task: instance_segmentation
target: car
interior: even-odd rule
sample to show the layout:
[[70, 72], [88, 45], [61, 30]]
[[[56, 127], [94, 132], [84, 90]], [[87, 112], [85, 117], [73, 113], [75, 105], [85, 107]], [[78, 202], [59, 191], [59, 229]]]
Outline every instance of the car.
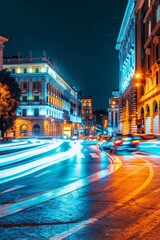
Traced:
[[109, 141], [111, 137], [112, 136], [102, 136], [99, 141], [99, 150], [102, 150], [100, 151], [104, 150], [108, 150], [109, 148]]
[[126, 135], [121, 135], [113, 136], [109, 141], [109, 152], [112, 153], [110, 152], [117, 153], [119, 151], [127, 150], [128, 151], [138, 150], [139, 144], [139, 137], [135, 136], [130, 135], [132, 134], [128, 134]]

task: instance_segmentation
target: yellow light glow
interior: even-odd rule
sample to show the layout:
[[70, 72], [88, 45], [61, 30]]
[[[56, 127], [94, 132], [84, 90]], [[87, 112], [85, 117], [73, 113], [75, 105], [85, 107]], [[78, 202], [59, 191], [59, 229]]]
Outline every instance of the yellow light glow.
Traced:
[[138, 74], [135, 74], [136, 79], [137, 78], [141, 78], [141, 74], [140, 73], [136, 73]]

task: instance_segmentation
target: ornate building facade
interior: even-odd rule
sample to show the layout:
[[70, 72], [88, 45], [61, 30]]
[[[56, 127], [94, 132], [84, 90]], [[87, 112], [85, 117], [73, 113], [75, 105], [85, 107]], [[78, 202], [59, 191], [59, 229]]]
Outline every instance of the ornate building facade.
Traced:
[[108, 134], [111, 135], [114, 133], [120, 132], [121, 130], [122, 129], [118, 129], [119, 115], [119, 90], [117, 89], [112, 91], [112, 95], [109, 100], [108, 117]]
[[15, 125], [15, 136], [28, 135], [55, 136], [60, 136], [66, 134], [69, 138], [74, 134], [75, 130], [79, 131], [78, 130], [81, 126], [82, 121], [81, 114], [81, 107], [82, 103], [78, 92], [74, 90], [74, 88], [67, 83], [61, 75], [55, 68], [53, 64], [44, 56], [41, 58], [21, 58], [20, 56], [15, 58], [10, 58], [4, 59], [3, 64], [3, 68], [8, 68], [11, 72], [13, 77], [15, 77], [20, 86], [22, 92], [20, 105], [17, 111], [17, 119]]
[[93, 100], [91, 96], [87, 96], [89, 97], [82, 97], [82, 118], [84, 131], [84, 135], [88, 135], [96, 133], [95, 132], [95, 127], [94, 129], [95, 123], [95, 119], [93, 113]]
[[135, 20], [136, 18], [134, 9], [135, 7], [135, 0], [129, 0], [127, 6], [123, 19], [118, 37], [116, 46], [116, 50], [118, 50], [119, 54], [119, 110], [119, 131], [123, 133], [133, 133], [137, 131], [136, 121], [137, 95], [136, 87], [132, 84], [136, 68], [136, 27]]
[[[138, 132], [151, 133], [157, 134], [160, 133], [160, 0], [138, 0], [136, 4], [135, 10], [137, 15], [137, 72], [139, 72], [138, 89], [138, 107], [137, 111], [138, 115], [137, 123], [138, 127]], [[138, 36], [143, 36], [139, 39]]]

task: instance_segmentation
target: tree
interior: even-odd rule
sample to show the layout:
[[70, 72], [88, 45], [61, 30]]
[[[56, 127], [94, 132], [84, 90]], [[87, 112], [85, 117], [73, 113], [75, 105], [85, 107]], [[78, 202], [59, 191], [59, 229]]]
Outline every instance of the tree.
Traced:
[[14, 78], [10, 76], [11, 73], [7, 70], [4, 69], [0, 71], [0, 127], [1, 135], [4, 139], [4, 132], [13, 127], [16, 117], [16, 111], [19, 105], [20, 100], [21, 92], [19, 85]]

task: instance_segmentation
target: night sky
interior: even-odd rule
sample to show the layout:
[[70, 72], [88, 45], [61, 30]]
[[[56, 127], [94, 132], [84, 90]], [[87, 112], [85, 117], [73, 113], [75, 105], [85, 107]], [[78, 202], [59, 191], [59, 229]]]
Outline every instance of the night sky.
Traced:
[[17, 55], [19, 51], [22, 57], [28, 57], [31, 49], [34, 58], [42, 56], [42, 51], [45, 50], [49, 58], [54, 64], [63, 77], [73, 84], [77, 90], [82, 90], [83, 96], [93, 96], [93, 102], [94, 110], [101, 108], [107, 109], [112, 90], [118, 88], [118, 77], [119, 73], [118, 60], [118, 53], [115, 49], [115, 45], [124, 13], [128, 0], [44, 0], [5, 0], [0, 3], [1, 14], [0, 12], [0, 35], [9, 36], [10, 40], [6, 45], [4, 51], [4, 56], [10, 56]]

